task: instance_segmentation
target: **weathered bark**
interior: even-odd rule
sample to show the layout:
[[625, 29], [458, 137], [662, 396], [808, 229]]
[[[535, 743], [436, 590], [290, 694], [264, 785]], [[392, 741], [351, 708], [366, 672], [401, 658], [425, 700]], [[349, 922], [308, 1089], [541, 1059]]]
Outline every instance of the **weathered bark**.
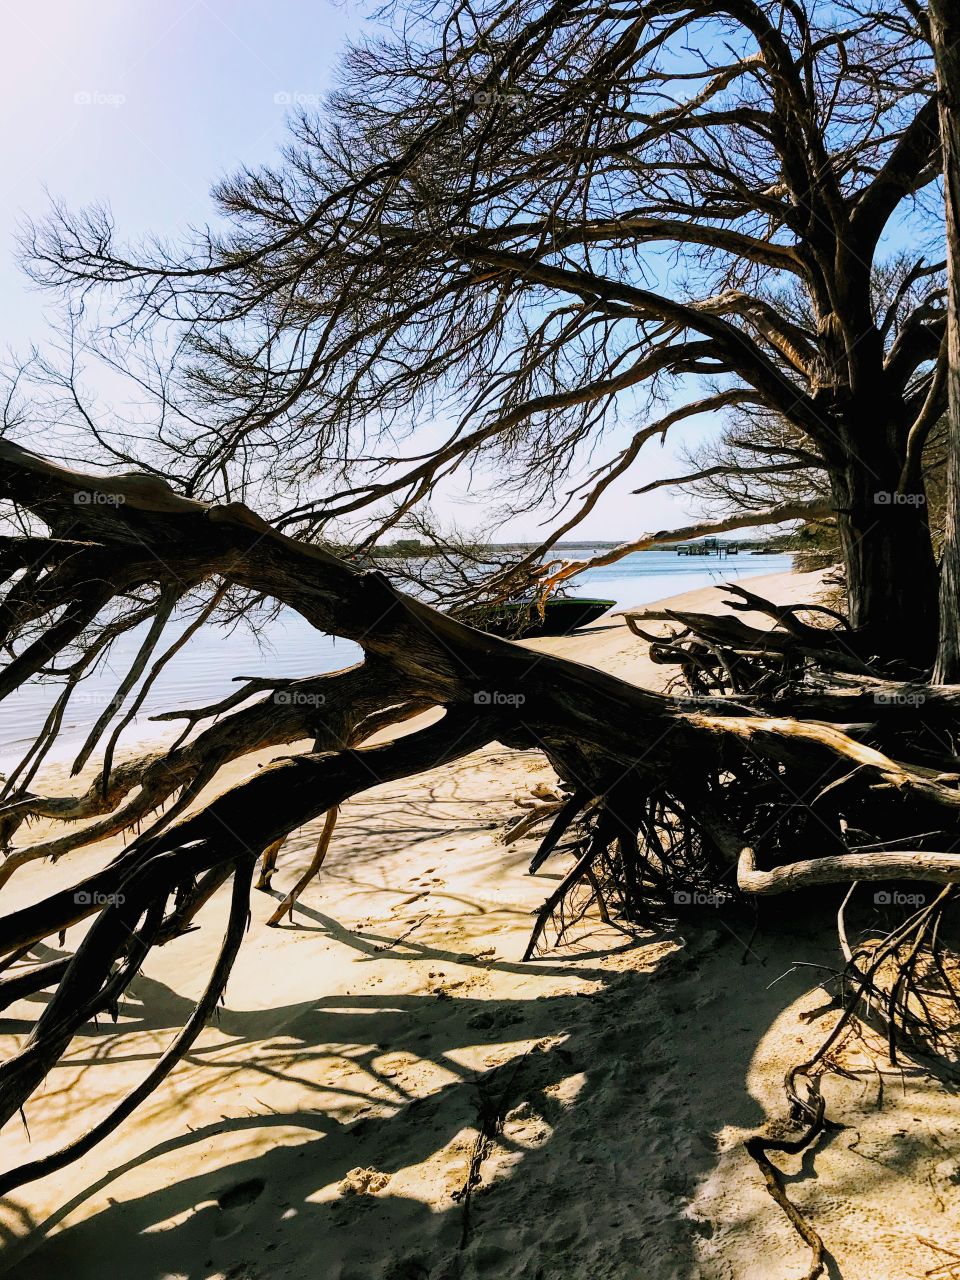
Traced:
[[960, 682], [960, 10], [955, 0], [930, 0], [929, 16], [938, 77], [939, 105], [943, 157], [948, 266], [948, 449], [947, 502], [944, 543], [941, 568], [939, 645], [934, 679], [943, 684]]
[[761, 871], [756, 868], [753, 850], [747, 847], [742, 851], [738, 864], [737, 880], [740, 888], [757, 895], [774, 895], [805, 887], [839, 883], [848, 884], [853, 880], [860, 882], [873, 882], [905, 879], [938, 883], [960, 883], [960, 854], [926, 854], [915, 851], [904, 852], [893, 850], [818, 858], [779, 867], [769, 871]]
[[919, 669], [929, 669], [935, 656], [938, 628], [938, 587], [937, 572], [922, 482], [910, 485], [905, 492], [899, 489], [903, 460], [892, 448], [879, 447], [856, 458], [851, 465], [831, 476], [847, 581], [848, 615], [860, 655], [900, 660]]

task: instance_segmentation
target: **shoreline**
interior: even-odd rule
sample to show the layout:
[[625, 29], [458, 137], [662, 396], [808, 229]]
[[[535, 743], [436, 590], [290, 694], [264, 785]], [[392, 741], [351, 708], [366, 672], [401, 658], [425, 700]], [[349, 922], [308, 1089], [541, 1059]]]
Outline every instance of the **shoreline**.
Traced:
[[[538, 638], [519, 642], [527, 646], [611, 670], [630, 682], [653, 688], [661, 687], [665, 670], [646, 660], [642, 644], [618, 617], [607, 615], [571, 636]], [[118, 762], [146, 752], [161, 750], [176, 739], [181, 730], [178, 723], [152, 723], [147, 719], [135, 721], [122, 741], [117, 756]], [[807, 599], [818, 587], [821, 575], [816, 572], [804, 574], [787, 571], [768, 575], [744, 575], [760, 593], [771, 589], [781, 603], [794, 603]], [[716, 612], [722, 597], [722, 588], [711, 583], [638, 605], [644, 608], [674, 607], [694, 611]], [[73, 737], [57, 741], [45, 761], [39, 776], [62, 781], [68, 777], [69, 767], [86, 734], [78, 731]], [[25, 739], [18, 750], [7, 748], [0, 752], [0, 772], [15, 766], [30, 741]], [[97, 771], [95, 751], [93, 764], [79, 774], [81, 780], [92, 778]], [[769, 625], [762, 615], [743, 614], [757, 626]], [[244, 762], [239, 761], [222, 771], [221, 778]], [[615, 616], [625, 607], [618, 604], [611, 612]], [[400, 732], [408, 732], [410, 728], [401, 726]], [[235, 775], [230, 772], [230, 782], [236, 781]], [[411, 725], [422, 723], [418, 718]]]
[[[342, 668], [362, 659], [362, 651], [351, 642], [319, 634], [296, 614], [283, 615], [265, 636], [262, 648], [242, 629], [224, 637], [211, 631], [195, 638], [162, 675], [120, 743], [121, 756], [174, 743], [182, 727], [176, 722], [152, 722], [149, 716], [187, 706], [210, 705], [236, 689], [225, 673], [296, 679]], [[628, 556], [613, 574], [601, 569], [598, 579], [587, 572], [580, 589], [583, 593], [617, 598], [615, 609], [648, 601], [652, 592], [656, 600], [709, 588], [712, 581], [723, 579], [760, 581], [764, 576], [741, 563], [712, 560], [711, 566], [695, 564], [692, 571], [681, 556], [679, 571], [634, 574]], [[74, 694], [47, 762], [61, 766], [71, 763], [101, 711], [108, 705], [124, 672], [132, 662], [140, 642], [136, 635], [123, 639], [104, 672], [83, 683]], [[6, 700], [0, 736], [0, 773], [14, 769], [32, 742], [27, 730], [43, 722], [53, 702], [53, 690], [31, 685]], [[775, 569], [764, 568], [780, 577], [787, 570], [780, 564]], [[662, 559], [663, 552], [645, 552], [638, 555]], [[172, 623], [170, 640], [180, 631], [180, 623]], [[676, 569], [677, 556], [672, 556], [671, 569]]]
[[[99, 1280], [105, 1265], [148, 1280], [308, 1280], [525, 1280], [540, 1273], [546, 1280], [758, 1280], [804, 1274], [807, 1254], [768, 1195], [742, 1141], [767, 1120], [780, 1127], [786, 1117], [782, 1075], [824, 1038], [823, 998], [807, 965], [836, 965], [836, 937], [830, 921], [747, 935], [719, 909], [704, 909], [667, 934], [633, 940], [589, 917], [571, 946], [521, 964], [533, 912], [568, 866], [560, 857], [534, 878], [526, 874], [536, 837], [503, 844], [503, 828], [555, 780], [543, 757], [494, 745], [443, 769], [373, 789], [344, 806], [322, 879], [305, 889], [290, 924], [267, 930], [265, 920], [313, 854], [320, 821], [293, 834], [280, 854], [274, 892], [253, 894], [253, 919], [219, 1015], [171, 1077], [107, 1142], [70, 1167], [9, 1196], [0, 1211], [7, 1238], [2, 1272], [19, 1280], [41, 1273]], [[826, 1080], [828, 1116], [842, 1124], [810, 1157], [783, 1159], [794, 1197], [811, 1213], [845, 1277], [873, 1280], [918, 1273], [944, 1262], [917, 1237], [960, 1253], [960, 1153], [949, 1096], [912, 1067], [874, 1069], [865, 1053], [844, 1063], [856, 1076]], [[133, 1088], [188, 1013], [220, 947], [223, 896], [204, 909], [201, 928], [153, 954], [119, 1013], [122, 1045], [109, 1022], [79, 1039], [27, 1116], [32, 1139], [11, 1125], [3, 1167], [60, 1146]], [[642, 683], [670, 679], [623, 623], [602, 619], [578, 635], [523, 642]], [[6, 909], [30, 899], [37, 883], [69, 886], [116, 842], [16, 873], [4, 890]], [[755, 578], [751, 587], [783, 604], [810, 600], [816, 574]], [[466, 1211], [462, 1193], [489, 1108], [498, 1119]], [[723, 591], [703, 587], [658, 603], [716, 612]], [[206, 795], [223, 789], [280, 752], [275, 749], [226, 768]], [[22, 1027], [13, 1005], [0, 1029], [6, 1051]]]

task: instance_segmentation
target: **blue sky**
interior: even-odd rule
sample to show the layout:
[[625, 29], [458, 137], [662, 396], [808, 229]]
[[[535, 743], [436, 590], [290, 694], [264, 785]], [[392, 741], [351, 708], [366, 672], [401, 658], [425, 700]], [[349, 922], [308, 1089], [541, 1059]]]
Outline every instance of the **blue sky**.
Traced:
[[36, 214], [46, 206], [44, 188], [73, 205], [107, 199], [125, 236], [154, 231], [174, 235], [185, 223], [205, 221], [210, 216], [209, 188], [215, 178], [242, 163], [269, 159], [284, 138], [284, 95], [320, 95], [328, 88], [335, 57], [348, 31], [359, 27], [359, 13], [321, 0], [282, 0], [281, 4], [247, 0], [166, 0], [157, 6], [121, 0], [34, 0], [33, 4], [9, 6], [5, 13], [6, 37], [0, 55], [5, 111], [3, 180], [0, 184], [0, 213], [3, 219], [3, 290], [0, 319], [4, 341], [22, 341], [25, 320], [35, 332], [40, 300], [30, 297], [13, 261], [13, 233], [23, 213]]
[[[110, 204], [122, 239], [153, 233], [174, 238], [186, 225], [203, 223], [212, 215], [208, 192], [215, 179], [239, 166], [272, 160], [284, 139], [287, 102], [318, 100], [329, 87], [339, 48], [364, 23], [364, 8], [315, 0], [169, 0], [157, 5], [120, 0], [33, 0], [32, 4], [7, 6], [0, 62], [5, 103], [4, 154], [0, 198], [0, 347], [22, 351], [35, 341], [42, 346], [49, 321], [46, 300], [31, 287], [14, 260], [15, 234], [24, 216], [41, 216], [51, 195], [74, 207], [94, 201]], [[653, 446], [630, 481], [613, 488], [578, 536], [619, 539], [686, 521], [688, 506], [666, 493], [631, 498], [629, 488], [676, 470], [673, 448]], [[466, 527], [483, 522], [492, 501], [493, 479], [477, 476], [469, 495], [462, 484], [447, 487], [438, 506], [439, 514]], [[537, 538], [543, 513], [533, 511], [503, 527], [504, 537]], [[701, 420], [686, 436], [709, 426]]]

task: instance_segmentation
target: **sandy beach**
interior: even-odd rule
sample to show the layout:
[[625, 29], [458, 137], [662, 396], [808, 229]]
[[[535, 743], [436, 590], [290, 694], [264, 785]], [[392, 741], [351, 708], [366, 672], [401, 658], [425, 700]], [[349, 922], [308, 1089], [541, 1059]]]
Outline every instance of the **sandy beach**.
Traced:
[[[437, 771], [371, 790], [344, 807], [324, 871], [280, 929], [264, 924], [313, 853], [321, 823], [300, 830], [283, 846], [272, 892], [254, 894], [254, 915], [219, 1017], [172, 1076], [110, 1140], [67, 1169], [17, 1192], [2, 1204], [3, 1273], [16, 1277], [259, 1280], [266, 1277], [342, 1280], [800, 1280], [808, 1253], [772, 1201], [742, 1143], [761, 1126], [784, 1126], [783, 1072], [817, 1048], [832, 1024], [815, 965], [837, 966], [836, 930], [828, 912], [815, 927], [746, 930], [707, 906], [664, 935], [633, 939], [589, 919], [565, 949], [521, 964], [533, 913], [563, 873], [562, 859], [528, 876], [535, 835], [504, 845], [504, 826], [555, 783], [542, 756], [494, 747]], [[909, 1060], [893, 1069], [870, 1037], [850, 1049], [825, 1089], [831, 1126], [811, 1154], [783, 1161], [792, 1194], [810, 1215], [845, 1280], [960, 1274], [960, 1147], [952, 1096]], [[218, 898], [203, 912], [202, 927], [153, 954], [118, 1016], [78, 1041], [2, 1144], [5, 1168], [57, 1148], [130, 1091], [180, 1026], [214, 961], [226, 911]], [[605, 619], [575, 636], [529, 643], [654, 689], [670, 677], [619, 619]], [[104, 847], [16, 873], [3, 892], [6, 910], [103, 862]], [[817, 574], [752, 579], [750, 589], [784, 604], [813, 599]], [[671, 599], [677, 608], [718, 611], [724, 593], [707, 587]], [[0, 1025], [5, 1054], [25, 1030], [24, 1006], [11, 1006]], [[224, 770], [215, 790], [247, 774], [275, 752]]]

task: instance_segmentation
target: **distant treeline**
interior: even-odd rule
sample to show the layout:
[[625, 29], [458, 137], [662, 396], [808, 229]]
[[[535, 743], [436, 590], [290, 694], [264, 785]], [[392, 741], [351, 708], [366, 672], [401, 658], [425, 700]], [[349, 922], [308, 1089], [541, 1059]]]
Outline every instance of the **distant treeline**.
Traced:
[[[783, 533], [768, 538], [742, 539], [699, 539], [724, 547], [736, 547], [744, 551], [774, 554], [803, 549], [806, 545], [802, 531], [795, 533]], [[364, 553], [364, 560], [374, 560], [419, 557], [426, 558], [447, 553], [456, 549], [413, 539], [399, 539], [389, 543], [378, 544]], [[551, 551], [551, 555], [563, 555], [567, 553], [611, 549], [621, 544], [615, 541], [588, 540], [590, 541], [558, 543]], [[522, 553], [532, 550], [537, 543], [515, 543], [477, 544], [471, 548], [473, 553], [494, 557], [499, 554]], [[336, 554], [349, 558], [354, 554], [348, 546], [331, 547]], [[677, 544], [665, 544], [649, 550], [660, 552], [676, 550]]]

